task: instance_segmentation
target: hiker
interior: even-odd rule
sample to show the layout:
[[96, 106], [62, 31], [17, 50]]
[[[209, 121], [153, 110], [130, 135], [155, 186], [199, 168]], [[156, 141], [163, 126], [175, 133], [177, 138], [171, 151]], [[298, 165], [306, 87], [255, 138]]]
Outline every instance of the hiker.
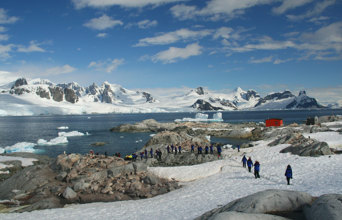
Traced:
[[210, 145], [210, 154], [211, 154], [215, 153], [213, 151], [213, 145]]
[[153, 158], [153, 149], [151, 147], [150, 152], [151, 158]]
[[174, 148], [173, 143], [171, 146], [171, 151], [173, 154]]
[[191, 145], [191, 153], [194, 153], [194, 145]]
[[202, 154], [202, 147], [200, 146], [198, 146], [198, 154]]
[[247, 161], [248, 171], [251, 172], [251, 169], [253, 165], [253, 160], [252, 162], [251, 157], [249, 157], [249, 159]]
[[173, 149], [175, 149], [175, 155], [177, 155], [177, 146]]
[[180, 144], [178, 148], [179, 154], [181, 154], [181, 148]]
[[218, 160], [221, 156], [221, 154], [222, 150], [220, 145], [218, 145], [217, 148], [218, 156]]
[[144, 154], [144, 152], [140, 152], [140, 156], [141, 160], [143, 160]]
[[240, 145], [237, 145], [238, 152], [240, 152]]
[[260, 170], [260, 164], [257, 160], [254, 164], [254, 172], [255, 178], [260, 178], [259, 172]]
[[246, 156], [244, 155], [242, 159], [243, 167], [246, 168], [247, 160]]
[[167, 145], [167, 149], [168, 155], [170, 152], [170, 147], [171, 146]]
[[208, 154], [209, 151], [209, 147], [207, 145], [205, 148], [205, 154]]
[[133, 153], [132, 156], [132, 160], [135, 161], [136, 161], [137, 156], [136, 153]]
[[148, 157], [148, 152], [146, 147], [144, 152], [145, 156], [146, 161]]
[[285, 174], [287, 181], [287, 185], [290, 185], [290, 179], [292, 179], [292, 169], [290, 165], [288, 165], [286, 170]]
[[158, 151], [157, 155], [159, 159], [160, 161], [161, 159], [162, 154], [161, 150], [158, 149]]

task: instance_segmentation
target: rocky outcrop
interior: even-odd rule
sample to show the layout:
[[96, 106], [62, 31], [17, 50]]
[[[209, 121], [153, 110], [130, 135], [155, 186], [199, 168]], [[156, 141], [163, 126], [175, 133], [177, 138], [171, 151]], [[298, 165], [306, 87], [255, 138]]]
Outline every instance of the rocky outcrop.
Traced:
[[62, 88], [60, 87], [49, 87], [50, 92], [53, 100], [59, 102], [63, 101], [63, 99], [64, 93]]
[[[252, 214], [258, 214], [255, 216], [259, 216], [259, 214], [270, 214], [265, 216], [261, 215], [260, 217], [265, 217], [268, 219], [280, 219], [275, 215], [288, 215], [295, 212], [302, 212], [296, 215], [304, 216], [303, 212], [303, 207], [313, 202], [314, 198], [310, 195], [306, 193], [302, 192], [283, 190], [274, 190], [272, 189], [263, 191], [250, 195], [246, 197], [235, 200], [220, 208], [215, 209], [206, 213], [196, 220], [217, 219], [222, 219], [223, 216], [235, 215], [236, 212]], [[248, 215], [242, 215], [244, 217]], [[261, 219], [265, 219], [265, 218], [258, 218]], [[272, 214], [271, 216], [268, 215]]]
[[123, 159], [115, 157], [107, 157], [103, 155], [87, 155], [72, 154], [68, 155], [59, 155], [55, 161], [50, 165], [45, 164], [30, 166], [20, 171], [0, 184], [0, 200], [7, 200], [14, 201], [19, 205], [18, 211], [31, 211], [37, 209], [63, 207], [65, 203], [72, 203], [76, 202], [80, 203], [123, 200], [132, 199], [148, 198], [171, 191], [179, 187], [176, 182], [157, 177], [147, 171], [147, 167], [145, 163], [124, 161]]
[[110, 85], [109, 84], [105, 84], [104, 87], [103, 93], [102, 94], [102, 98], [101, 102], [108, 103], [113, 103], [114, 99], [115, 100], [114, 96], [115, 98], [114, 92], [112, 90]]
[[195, 89], [195, 92], [199, 95], [204, 95], [204, 91], [203, 87], [199, 87]]
[[123, 124], [118, 126], [111, 129], [110, 130], [110, 131], [115, 132], [156, 132], [168, 130], [172, 130], [172, 129], [176, 128], [177, 125], [174, 123], [160, 123], [153, 119], [149, 119], [133, 124]]
[[215, 111], [219, 110], [223, 110], [223, 108], [219, 107], [212, 106], [210, 103], [202, 99], [198, 99], [192, 106], [191, 104], [191, 107], [196, 109], [199, 110], [204, 111], [208, 111], [215, 110]]
[[37, 87], [36, 94], [42, 98], [50, 99], [50, 95], [49, 91], [48, 91], [43, 88], [39, 87], [38, 89]]
[[341, 219], [342, 213], [342, 195], [340, 194], [329, 194], [321, 196], [312, 204], [312, 205], [305, 208], [305, 215], [307, 219], [314, 220], [328, 219], [331, 220], [337, 220]]
[[18, 87], [25, 85], [28, 85], [27, 80], [24, 78], [21, 78], [17, 79], [11, 89], [15, 89], [13, 88]]
[[154, 103], [156, 101], [152, 96], [152, 95], [146, 92], [142, 92], [143, 98], [144, 96], [146, 98], [146, 102], [150, 103]]
[[325, 142], [320, 142], [316, 140], [308, 138], [306, 138], [300, 133], [291, 133], [293, 134], [283, 135], [279, 137], [274, 141], [269, 144], [269, 146], [273, 146], [281, 144], [290, 144], [292, 145], [280, 151], [282, 153], [290, 153], [301, 156], [310, 156], [312, 157], [324, 155], [331, 155], [332, 151], [330, 150], [329, 145]]
[[65, 88], [64, 90], [65, 96], [65, 100], [71, 103], [75, 103], [78, 102], [79, 99], [74, 90], [69, 88]]
[[291, 109], [295, 108], [299, 109], [303, 109], [308, 108], [306, 109], [321, 108], [325, 108], [325, 107], [319, 104], [315, 98], [312, 98], [307, 96], [305, 91], [300, 91], [299, 96], [286, 106], [286, 109]]

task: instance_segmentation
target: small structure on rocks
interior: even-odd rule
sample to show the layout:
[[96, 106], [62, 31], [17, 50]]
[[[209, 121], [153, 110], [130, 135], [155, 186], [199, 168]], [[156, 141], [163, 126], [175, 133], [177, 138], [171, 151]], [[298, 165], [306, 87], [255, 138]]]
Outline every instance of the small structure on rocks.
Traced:
[[265, 121], [266, 127], [276, 127], [283, 126], [283, 120], [278, 118], [270, 118], [272, 119], [268, 119]]

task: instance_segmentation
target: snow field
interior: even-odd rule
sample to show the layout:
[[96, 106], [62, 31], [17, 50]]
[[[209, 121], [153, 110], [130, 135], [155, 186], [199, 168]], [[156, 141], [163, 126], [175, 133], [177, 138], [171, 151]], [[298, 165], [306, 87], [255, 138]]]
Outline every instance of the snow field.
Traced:
[[17, 160], [21, 161], [22, 165], [22, 166], [26, 167], [27, 166], [33, 165], [33, 161], [37, 161], [37, 159], [31, 158], [14, 157], [10, 156], [0, 156], [0, 165], [0, 169], [3, 169], [7, 167], [11, 167], [14, 165], [9, 165], [2, 163], [1, 162], [12, 161]]
[[342, 149], [342, 136], [340, 133], [336, 132], [321, 132], [317, 133], [304, 133], [303, 136], [307, 138], [309, 137], [313, 139], [315, 139], [321, 142], [327, 142], [330, 148]]
[[[72, 205], [65, 208], [29, 212], [25, 213], [1, 214], [0, 218], [4, 220], [9, 219], [72, 219], [77, 220], [94, 219], [193, 219], [212, 209], [226, 204], [234, 200], [263, 190], [270, 189], [296, 190], [306, 192], [314, 196], [330, 193], [342, 193], [342, 170], [340, 166], [342, 162], [342, 155], [338, 155], [315, 157], [301, 157], [287, 153], [282, 155], [279, 151], [289, 145], [280, 145], [272, 147], [267, 147], [268, 141], [255, 142], [255, 147], [243, 149], [239, 152], [233, 149], [223, 150], [224, 159], [208, 163], [193, 166], [148, 168], [153, 172], [163, 177], [174, 178], [182, 181], [183, 188], [149, 199], [103, 203], [97, 203], [78, 205]], [[249, 173], [246, 169], [242, 167], [241, 158], [245, 153], [247, 157], [251, 156], [253, 161], [257, 160], [261, 163], [260, 179], [255, 179], [253, 173]], [[291, 180], [291, 185], [287, 186], [284, 174], [288, 163], [292, 166], [294, 179]]]

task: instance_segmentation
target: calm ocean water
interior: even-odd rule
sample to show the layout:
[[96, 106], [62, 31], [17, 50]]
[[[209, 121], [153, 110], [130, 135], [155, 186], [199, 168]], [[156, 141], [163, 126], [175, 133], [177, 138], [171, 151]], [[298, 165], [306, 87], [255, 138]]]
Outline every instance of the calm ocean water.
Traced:
[[[66, 151], [68, 153], [79, 153], [83, 154], [88, 153], [92, 148], [95, 152], [112, 154], [119, 152], [123, 155], [130, 154], [141, 148], [149, 140], [151, 133], [114, 133], [109, 131], [109, 129], [120, 124], [127, 123], [135, 123], [143, 120], [152, 118], [160, 122], [169, 122], [186, 117], [195, 117], [195, 113], [151, 113], [147, 114], [113, 114], [103, 115], [49, 116], [11, 117], [0, 117], [0, 147], [12, 146], [17, 143], [24, 142], [36, 143], [40, 139], [50, 140], [57, 137], [59, 132], [58, 127], [65, 126], [70, 128], [64, 132], [76, 131], [84, 133], [88, 132], [89, 135], [74, 137], [68, 137], [68, 143], [63, 145], [41, 146], [36, 146], [37, 153], [54, 157]], [[342, 109], [327, 110], [299, 110], [277, 111], [244, 111], [222, 112], [223, 116], [224, 122], [232, 123], [249, 122], [247, 121], [262, 122], [266, 119], [275, 117], [283, 119], [285, 124], [289, 124], [295, 122], [302, 123], [310, 116], [332, 115], [333, 114], [342, 115]], [[211, 140], [234, 144], [239, 144], [236, 140], [214, 139]], [[106, 142], [106, 145], [99, 147], [90, 146], [96, 142]], [[209, 119], [214, 114], [209, 111]]]

